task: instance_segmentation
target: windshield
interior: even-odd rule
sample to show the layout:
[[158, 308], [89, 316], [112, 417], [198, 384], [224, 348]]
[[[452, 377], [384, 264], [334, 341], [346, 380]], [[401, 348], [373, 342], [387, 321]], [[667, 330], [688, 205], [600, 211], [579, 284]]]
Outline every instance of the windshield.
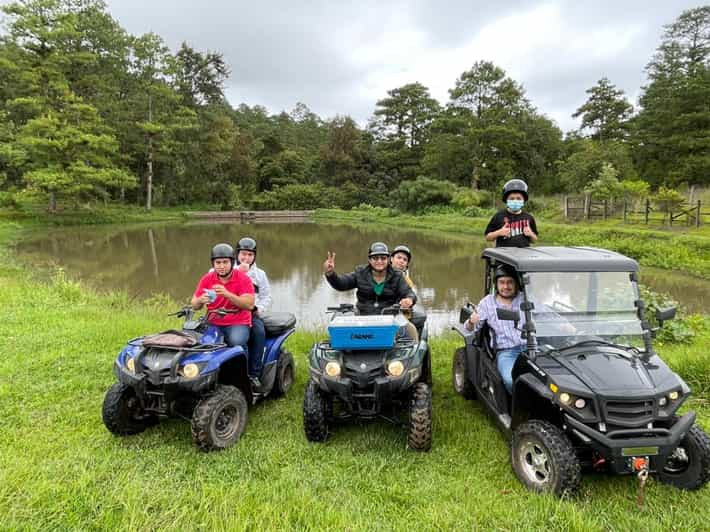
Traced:
[[584, 339], [592, 336], [619, 343], [640, 343], [642, 330], [635, 303], [639, 299], [637, 283], [631, 281], [629, 272], [536, 272], [528, 274], [529, 282], [526, 286], [527, 299], [534, 303], [533, 318], [539, 342], [556, 344], [555, 339], [560, 337]]

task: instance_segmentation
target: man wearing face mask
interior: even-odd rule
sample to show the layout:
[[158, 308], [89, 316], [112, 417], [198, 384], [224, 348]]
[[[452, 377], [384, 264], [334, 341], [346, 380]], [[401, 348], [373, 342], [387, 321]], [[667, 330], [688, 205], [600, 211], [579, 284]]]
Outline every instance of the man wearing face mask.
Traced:
[[528, 213], [521, 211], [528, 198], [528, 187], [525, 181], [516, 178], [508, 181], [504, 184], [502, 199], [506, 204], [506, 208], [500, 211], [493, 216], [485, 230], [486, 241], [496, 241], [496, 247], [527, 247], [538, 239], [538, 232], [534, 217]]

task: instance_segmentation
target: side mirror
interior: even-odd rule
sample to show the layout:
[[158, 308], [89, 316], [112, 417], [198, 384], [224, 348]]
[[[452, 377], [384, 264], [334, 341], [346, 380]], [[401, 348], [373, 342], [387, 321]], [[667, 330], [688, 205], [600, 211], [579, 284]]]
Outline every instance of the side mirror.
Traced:
[[497, 308], [496, 309], [497, 316], [499, 320], [508, 321], [512, 321], [516, 323], [520, 322], [520, 312], [512, 310]]
[[474, 312], [474, 306], [470, 303], [468, 303], [460, 309], [459, 319], [459, 323], [463, 324], [467, 321]]
[[670, 308], [660, 309], [656, 310], [655, 317], [658, 322], [660, 327], [662, 327], [664, 322], [675, 318], [677, 310], [676, 307], [668, 307]]

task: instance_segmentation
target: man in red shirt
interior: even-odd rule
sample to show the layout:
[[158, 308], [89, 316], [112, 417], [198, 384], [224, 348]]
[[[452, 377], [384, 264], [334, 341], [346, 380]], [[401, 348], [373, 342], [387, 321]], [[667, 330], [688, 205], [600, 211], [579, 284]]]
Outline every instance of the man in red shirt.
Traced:
[[235, 258], [234, 251], [231, 245], [223, 243], [213, 247], [211, 254], [212, 270], [206, 274], [200, 279], [191, 301], [192, 309], [199, 310], [206, 304], [208, 310], [223, 309], [237, 311], [223, 316], [214, 313], [209, 316], [209, 323], [219, 327], [224, 335], [226, 343], [231, 346], [242, 346], [245, 350], [249, 335], [252, 322], [252, 312], [255, 302], [255, 293], [253, 285], [248, 275], [234, 268]]

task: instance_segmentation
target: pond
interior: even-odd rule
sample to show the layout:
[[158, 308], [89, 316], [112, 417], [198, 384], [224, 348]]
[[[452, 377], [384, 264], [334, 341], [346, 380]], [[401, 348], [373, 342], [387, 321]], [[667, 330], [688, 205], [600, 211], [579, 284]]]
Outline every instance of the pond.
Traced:
[[[321, 272], [327, 251], [336, 251], [336, 271], [344, 273], [365, 262], [367, 248], [372, 241], [382, 240], [390, 245], [407, 244], [414, 251], [411, 271], [419, 299], [428, 311], [430, 332], [437, 333], [449, 327], [458, 314], [459, 307], [467, 301], [477, 302], [482, 295], [482, 262], [479, 257], [484, 245], [482, 235], [452, 235], [414, 230], [333, 224], [299, 223], [263, 223], [245, 224], [221, 222], [141, 226], [77, 227], [49, 231], [41, 237], [33, 238], [18, 244], [20, 258], [40, 269], [54, 265], [64, 268], [70, 277], [80, 279], [101, 290], [121, 289], [135, 297], [144, 298], [157, 294], [167, 294], [180, 303], [188, 301], [199, 279], [210, 267], [209, 254], [213, 244], [225, 241], [231, 243], [246, 235], [256, 238], [258, 245], [257, 262], [267, 273], [271, 283], [274, 300], [273, 310], [294, 312], [302, 328], [324, 328], [327, 322], [326, 307], [345, 302], [354, 302], [354, 292], [336, 292], [325, 281]], [[702, 300], [710, 300], [710, 281], [643, 268], [640, 280], [654, 289], [670, 293], [691, 311], [701, 311]]]

